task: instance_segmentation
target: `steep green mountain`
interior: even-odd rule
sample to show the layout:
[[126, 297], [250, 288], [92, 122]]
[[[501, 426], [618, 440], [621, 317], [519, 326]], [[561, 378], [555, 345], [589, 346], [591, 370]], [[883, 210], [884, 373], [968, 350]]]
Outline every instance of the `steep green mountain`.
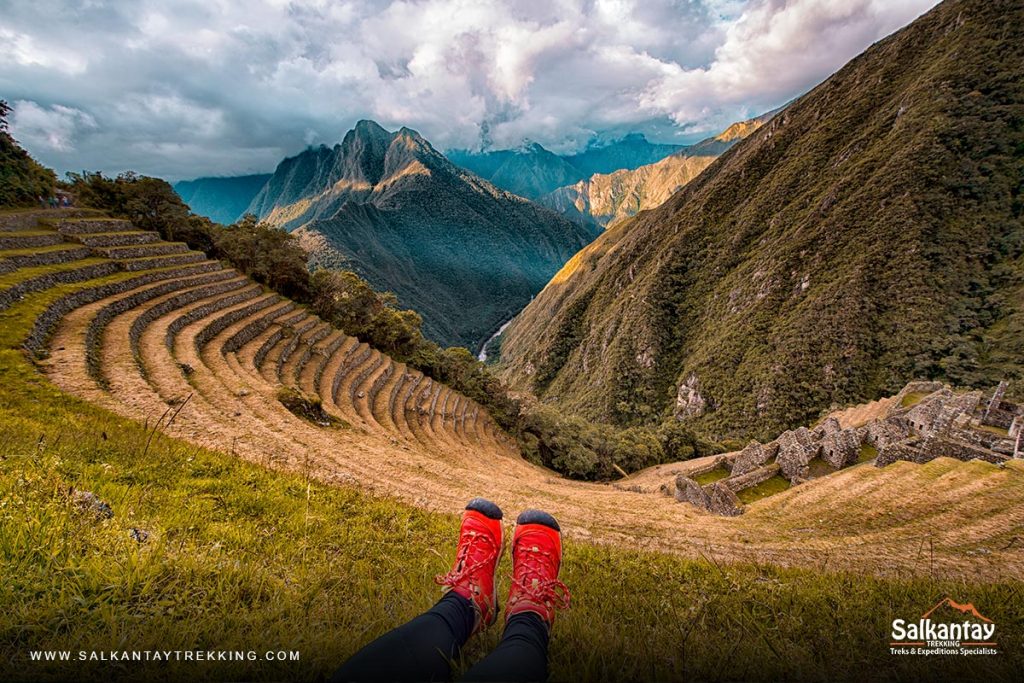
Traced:
[[173, 188], [194, 213], [205, 216], [218, 223], [227, 225], [233, 223], [243, 215], [255, 196], [270, 178], [272, 174], [256, 174], [252, 175], [229, 177], [205, 177], [187, 181], [180, 181], [174, 184]]
[[832, 404], [848, 404], [895, 391], [911, 376], [982, 386], [1024, 374], [1020, 337], [1024, 286], [1024, 4], [1009, 1], [947, 0], [906, 28], [876, 44], [729, 151], [663, 205], [616, 225], [574, 257], [510, 326], [500, 344], [504, 377], [520, 388], [532, 389], [545, 401], [593, 418], [628, 424], [675, 416], [718, 434], [768, 436], [783, 428], [808, 423]]
[[539, 198], [538, 202], [576, 220], [601, 226], [607, 226], [634, 215], [640, 211], [658, 206], [710, 165], [714, 159], [758, 128], [775, 113], [771, 112], [760, 117], [733, 124], [720, 134], [679, 150], [660, 160], [634, 169], [625, 168], [609, 173], [597, 173], [574, 184], [562, 187]]
[[369, 121], [362, 121], [334, 148], [321, 146], [282, 161], [271, 178], [253, 200], [248, 210], [267, 222], [296, 233], [311, 255], [311, 265], [355, 270], [378, 289], [395, 292], [401, 305], [415, 310], [423, 316], [425, 333], [438, 343], [475, 348], [531, 299], [567, 260], [597, 234], [545, 208], [501, 190], [449, 161], [416, 132], [405, 128], [392, 133]]

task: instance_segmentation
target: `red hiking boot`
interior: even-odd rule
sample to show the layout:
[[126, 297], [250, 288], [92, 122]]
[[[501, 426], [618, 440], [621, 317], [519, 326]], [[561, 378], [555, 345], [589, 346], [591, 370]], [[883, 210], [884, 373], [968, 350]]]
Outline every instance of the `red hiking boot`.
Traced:
[[496, 572], [503, 549], [503, 530], [501, 525], [502, 513], [499, 507], [490, 501], [476, 497], [468, 503], [463, 514], [455, 561], [451, 570], [445, 575], [438, 575], [434, 580], [445, 588], [445, 592], [451, 591], [467, 599], [473, 604], [476, 615], [474, 633], [493, 624], [498, 612], [496, 585]]
[[513, 571], [512, 582], [506, 610], [506, 620], [517, 614], [531, 612], [538, 614], [550, 628], [554, 620], [555, 610], [569, 608], [570, 597], [568, 589], [558, 578], [562, 555], [560, 528], [557, 522], [550, 514], [537, 510], [526, 510], [518, 516], [512, 543]]

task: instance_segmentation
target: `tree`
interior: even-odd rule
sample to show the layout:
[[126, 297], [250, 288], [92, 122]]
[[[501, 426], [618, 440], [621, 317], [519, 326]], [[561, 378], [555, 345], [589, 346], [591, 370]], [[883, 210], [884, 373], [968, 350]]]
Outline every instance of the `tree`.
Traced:
[[37, 163], [14, 139], [9, 132], [8, 117], [12, 109], [6, 101], [0, 99], [0, 207], [14, 207], [31, 205], [38, 202], [39, 197], [50, 197], [55, 193], [56, 177], [53, 171]]

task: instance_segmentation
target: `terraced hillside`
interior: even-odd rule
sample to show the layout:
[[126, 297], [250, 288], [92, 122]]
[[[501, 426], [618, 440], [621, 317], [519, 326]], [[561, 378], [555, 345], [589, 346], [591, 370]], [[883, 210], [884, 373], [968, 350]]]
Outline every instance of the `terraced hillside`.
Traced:
[[[944, 576], [999, 576], [1024, 569], [1024, 555], [1011, 538], [1024, 524], [1024, 466], [1016, 461], [1005, 466], [940, 459], [922, 466], [902, 462], [880, 469], [856, 466], [752, 504], [738, 519], [715, 518], [653, 490], [568, 481], [520, 459], [511, 441], [475, 403], [332, 328], [286, 299], [266, 291], [233, 270], [122, 222], [92, 216], [21, 213], [0, 216], [0, 322], [6, 343], [23, 346], [58, 388], [169, 433], [271, 467], [306, 473], [327, 482], [352, 484], [433, 510], [451, 512], [473, 495], [489, 496], [509, 509], [541, 505], [560, 517], [569, 537], [734, 560], [771, 561], [782, 565], [841, 566], [884, 574], [922, 572], [917, 552], [923, 538], [934, 548], [929, 570]], [[331, 423], [300, 418], [277, 400], [284, 386], [319, 399]]]

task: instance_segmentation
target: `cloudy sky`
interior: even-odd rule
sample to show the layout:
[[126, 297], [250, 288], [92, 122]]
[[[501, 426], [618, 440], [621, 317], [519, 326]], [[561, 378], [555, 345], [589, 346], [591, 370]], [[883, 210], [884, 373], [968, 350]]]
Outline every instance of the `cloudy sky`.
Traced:
[[127, 169], [172, 179], [271, 171], [278, 161], [310, 144], [334, 144], [359, 118], [373, 118], [390, 129], [405, 125], [419, 130], [438, 147], [510, 147], [530, 138], [558, 152], [573, 151], [591, 142], [638, 130], [659, 141], [690, 141], [777, 106], [808, 90], [873, 42], [889, 34], [936, 4], [935, 0], [244, 0], [0, 0], [0, 97], [15, 105], [11, 131], [33, 154], [59, 171], [89, 169], [114, 173]]

